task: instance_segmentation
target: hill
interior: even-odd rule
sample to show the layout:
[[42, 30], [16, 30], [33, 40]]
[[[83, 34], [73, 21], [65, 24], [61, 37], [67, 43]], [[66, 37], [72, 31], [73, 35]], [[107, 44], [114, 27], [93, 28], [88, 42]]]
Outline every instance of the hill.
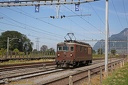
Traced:
[[[116, 49], [117, 53], [126, 54], [127, 53], [127, 49], [128, 45], [127, 47], [128, 42], [127, 44], [128, 36], [128, 28], [125, 28], [125, 29], [120, 32], [120, 33], [112, 35], [113, 36], [109, 37], [109, 51], [112, 49]], [[105, 43], [103, 39], [99, 41], [94, 45], [93, 50], [99, 50], [97, 49], [102, 48], [104, 52], [105, 47]]]

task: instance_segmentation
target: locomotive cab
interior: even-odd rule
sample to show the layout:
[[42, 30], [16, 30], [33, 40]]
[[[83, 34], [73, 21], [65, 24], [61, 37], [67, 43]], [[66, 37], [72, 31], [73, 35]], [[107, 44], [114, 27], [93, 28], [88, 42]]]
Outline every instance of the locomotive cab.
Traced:
[[69, 43], [64, 43], [66, 42], [57, 44], [57, 56], [56, 61], [57, 67], [68, 67], [68, 66], [73, 64], [74, 56], [74, 45], [73, 45]]

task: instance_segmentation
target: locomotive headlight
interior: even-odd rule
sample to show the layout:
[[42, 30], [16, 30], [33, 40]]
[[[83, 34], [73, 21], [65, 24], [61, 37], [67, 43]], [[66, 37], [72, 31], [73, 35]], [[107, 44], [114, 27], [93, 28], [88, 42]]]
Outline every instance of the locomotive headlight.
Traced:
[[57, 54], [58, 58], [60, 55], [61, 54]]
[[72, 57], [73, 55], [71, 52], [70, 56]]

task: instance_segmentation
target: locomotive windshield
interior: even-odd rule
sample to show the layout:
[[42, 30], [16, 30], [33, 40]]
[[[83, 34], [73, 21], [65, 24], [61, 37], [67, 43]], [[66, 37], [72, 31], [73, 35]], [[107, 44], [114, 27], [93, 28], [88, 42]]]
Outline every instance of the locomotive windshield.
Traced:
[[63, 50], [66, 51], [68, 51], [69, 47], [65, 46], [63, 46]]
[[57, 49], [58, 51], [62, 50], [62, 47], [60, 46], [59, 45]]
[[74, 51], [74, 47], [72, 45], [71, 47], [69, 46], [70, 47], [66, 46], [58, 46], [57, 49], [57, 51]]
[[69, 49], [69, 47], [65, 46], [58, 46], [57, 49], [59, 51], [68, 51]]

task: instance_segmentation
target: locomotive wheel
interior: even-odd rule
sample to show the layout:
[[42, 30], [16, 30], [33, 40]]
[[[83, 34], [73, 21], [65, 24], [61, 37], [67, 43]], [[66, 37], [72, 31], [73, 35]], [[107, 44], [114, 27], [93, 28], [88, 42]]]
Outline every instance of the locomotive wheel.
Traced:
[[77, 67], [81, 66], [80, 65], [80, 62], [77, 62]]
[[69, 64], [65, 64], [65, 67], [68, 68], [69, 68]]
[[61, 68], [61, 65], [59, 64], [58, 63], [56, 68]]
[[79, 62], [75, 62], [73, 66], [75, 69], [75, 67], [79, 67], [80, 63], [79, 65]]

